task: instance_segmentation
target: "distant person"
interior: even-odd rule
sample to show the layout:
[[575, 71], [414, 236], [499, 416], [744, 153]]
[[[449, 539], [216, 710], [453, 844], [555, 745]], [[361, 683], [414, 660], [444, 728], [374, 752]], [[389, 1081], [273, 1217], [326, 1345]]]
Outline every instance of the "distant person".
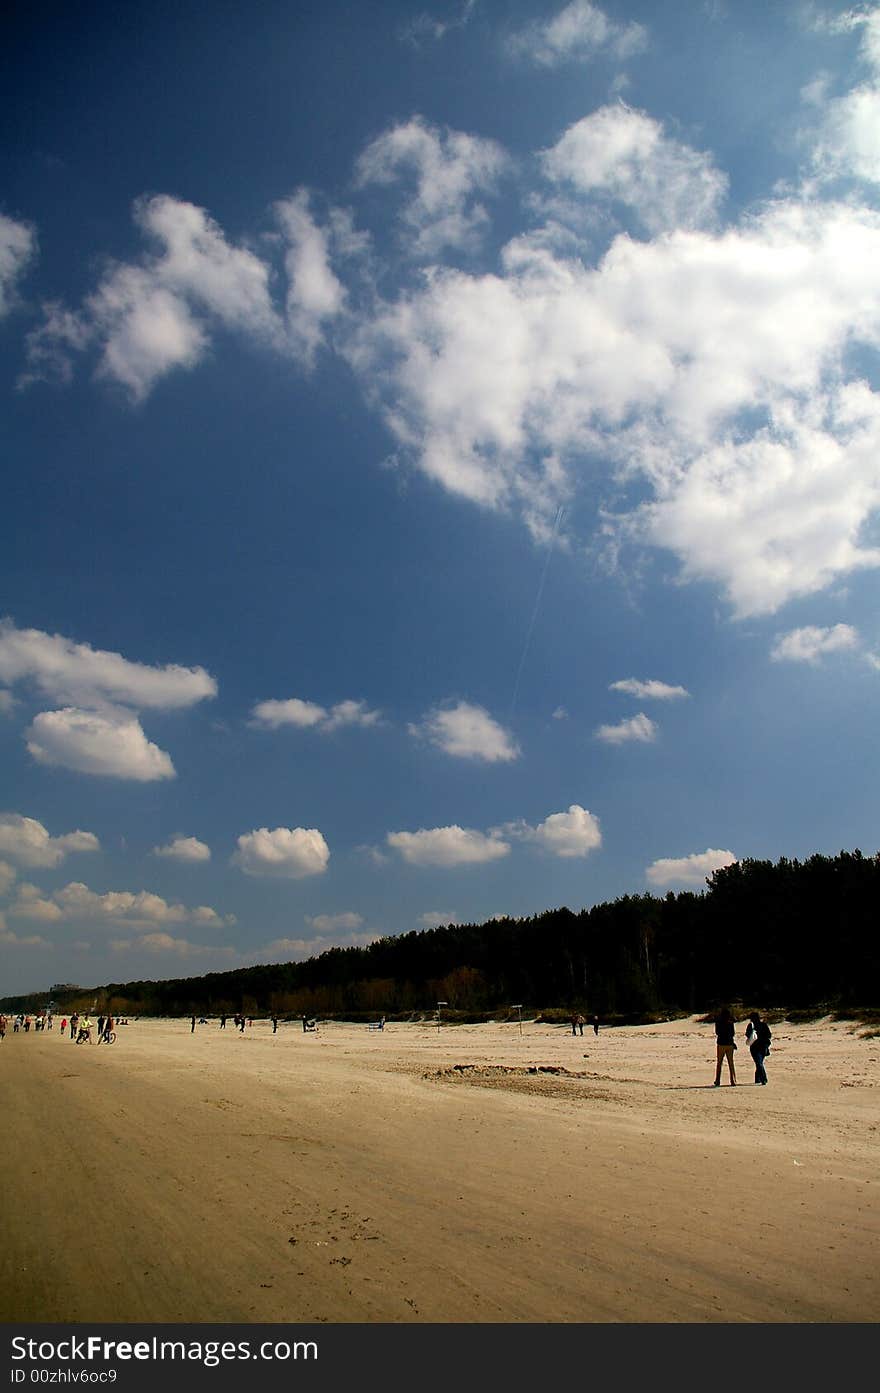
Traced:
[[103, 1039], [106, 1043], [110, 1044], [110, 1036], [113, 1029], [113, 1021], [112, 1017], [108, 1015], [105, 1020], [103, 1032], [99, 1039]]
[[226, 1029], [227, 1016], [223, 1014], [220, 1019], [220, 1029]]
[[720, 1086], [721, 1079], [722, 1065], [726, 1058], [728, 1068], [730, 1085], [735, 1087], [736, 1083], [734, 1060], [734, 1053], [736, 1049], [735, 1036], [735, 1023], [729, 1009], [725, 1007], [721, 1011], [715, 1021], [716, 1049], [716, 1073], [713, 1086]]
[[61, 1023], [60, 1030], [61, 1034], [64, 1035], [68, 1023], [66, 1018], [63, 1018]]
[[759, 1012], [754, 1012], [750, 1014], [745, 1034], [755, 1066], [755, 1085], [766, 1085], [768, 1081], [764, 1061], [769, 1053], [772, 1034], [769, 1025], [762, 1018]]
[[239, 1029], [242, 1034], [245, 1032], [246, 1023], [246, 1018], [242, 1015], [239, 1019]]
[[577, 1036], [577, 1015], [573, 1014], [570, 1018], [571, 1031], [573, 1036]]
[[594, 1015], [592, 1019], [593, 1030], [596, 1037], [599, 1033], [599, 1019], [597, 1015]]
[[79, 1019], [79, 1014], [75, 1012], [71, 1014], [70, 1025], [70, 1040], [76, 1042], [77, 1038], [77, 1031]]
[[191, 1033], [194, 1033], [196, 1024], [196, 1020], [195, 1015], [192, 1015], [191, 1020]]
[[272, 1024], [273, 1034], [277, 1032], [278, 1023], [278, 1019], [276, 1015], [271, 1016]]
[[584, 1026], [586, 1023], [585, 1017], [581, 1014], [576, 1015], [576, 1023], [579, 1035], [582, 1037], [584, 1032]]
[[0, 1014], [0, 1040], [4, 1040], [5, 1038], [7, 1026], [7, 1018], [4, 1014]]
[[103, 1038], [105, 1018], [103, 1014], [98, 1016], [97, 1025], [97, 1029], [98, 1043]]

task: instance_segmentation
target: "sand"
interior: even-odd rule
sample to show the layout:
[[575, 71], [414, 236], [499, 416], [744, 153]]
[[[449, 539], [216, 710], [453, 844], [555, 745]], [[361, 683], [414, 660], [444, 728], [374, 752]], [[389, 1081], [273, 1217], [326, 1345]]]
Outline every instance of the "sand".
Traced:
[[714, 1037], [697, 1019], [571, 1035], [570, 1029], [537, 1024], [446, 1026], [389, 1023], [383, 1033], [358, 1025], [324, 1024], [316, 1035], [259, 1021], [244, 1034], [213, 1021], [191, 1033], [189, 1020], [131, 1022], [111, 1047], [72, 1044], [57, 1032], [9, 1035], [0, 1046], [0, 1097], [4, 1134], [0, 1232], [0, 1318], [6, 1321], [259, 1322], [875, 1322], [880, 1314], [880, 1227], [877, 1202], [880, 1044], [849, 1023], [775, 1024], [767, 1088], [753, 1086], [751, 1061], [740, 1035], [738, 1088], [713, 1088]]

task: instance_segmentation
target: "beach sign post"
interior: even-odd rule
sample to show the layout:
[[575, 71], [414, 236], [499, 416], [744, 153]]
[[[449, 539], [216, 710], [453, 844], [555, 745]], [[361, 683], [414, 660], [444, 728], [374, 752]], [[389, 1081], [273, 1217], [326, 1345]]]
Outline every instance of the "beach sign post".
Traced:
[[510, 1007], [511, 1010], [516, 1010], [518, 1014], [519, 1032], [520, 1036], [522, 1036], [522, 1018], [521, 1014], [522, 1008], [522, 1004], [515, 1004]]
[[447, 1001], [437, 1001], [437, 1027], [439, 1032], [441, 1025], [441, 1008], [449, 1005]]

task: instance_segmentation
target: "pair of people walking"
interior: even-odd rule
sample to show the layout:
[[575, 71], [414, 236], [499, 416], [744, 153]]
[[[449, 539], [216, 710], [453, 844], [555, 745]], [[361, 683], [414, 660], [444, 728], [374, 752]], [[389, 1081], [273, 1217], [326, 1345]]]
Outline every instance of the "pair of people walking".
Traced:
[[[716, 1072], [713, 1086], [720, 1086], [722, 1067], [726, 1059], [731, 1087], [736, 1085], [734, 1053], [737, 1047], [735, 1037], [735, 1021], [729, 1009], [724, 1007], [715, 1020], [716, 1050]], [[764, 1061], [769, 1053], [772, 1034], [769, 1026], [757, 1011], [751, 1013], [746, 1031], [746, 1037], [755, 1067], [755, 1085], [766, 1085], [768, 1081]]]

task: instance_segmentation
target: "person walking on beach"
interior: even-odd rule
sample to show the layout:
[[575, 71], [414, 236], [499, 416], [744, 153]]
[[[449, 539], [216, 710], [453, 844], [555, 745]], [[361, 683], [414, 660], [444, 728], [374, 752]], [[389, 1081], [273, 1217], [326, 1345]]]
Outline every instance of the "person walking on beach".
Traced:
[[736, 1081], [733, 1055], [736, 1049], [735, 1036], [735, 1023], [729, 1009], [725, 1007], [721, 1011], [715, 1021], [716, 1049], [716, 1073], [713, 1086], [720, 1086], [722, 1065], [726, 1057], [728, 1067], [730, 1085], [735, 1087]]
[[227, 1016], [225, 1014], [220, 1017], [220, 1029], [226, 1029]]
[[599, 1035], [599, 1019], [597, 1015], [594, 1015], [592, 1021], [593, 1028], [595, 1037]]
[[79, 1018], [78, 1013], [74, 1012], [71, 1016], [70, 1021], [70, 1037], [71, 1041], [76, 1041], [77, 1033], [77, 1029]]
[[191, 1015], [191, 1033], [194, 1033], [195, 1029], [196, 1021], [195, 1015]]
[[273, 1034], [277, 1032], [278, 1022], [277, 1014], [271, 1017], [272, 1023]]
[[7, 1026], [7, 1018], [4, 1014], [0, 1014], [0, 1040], [4, 1040], [5, 1038]]
[[755, 1085], [766, 1085], [768, 1081], [764, 1062], [770, 1050], [770, 1044], [772, 1036], [769, 1025], [762, 1018], [758, 1012], [752, 1012], [749, 1017], [749, 1022], [746, 1028], [746, 1038], [755, 1066]]

